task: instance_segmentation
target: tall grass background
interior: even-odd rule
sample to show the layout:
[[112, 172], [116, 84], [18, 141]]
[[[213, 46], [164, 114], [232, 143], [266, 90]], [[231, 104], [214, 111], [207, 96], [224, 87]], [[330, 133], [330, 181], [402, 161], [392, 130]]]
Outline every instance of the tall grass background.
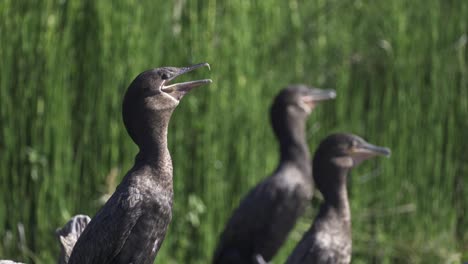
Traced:
[[[353, 263], [457, 263], [468, 260], [468, 64], [468, 1], [419, 0], [369, 1], [358, 0], [216, 1], [55, 0], [29, 1], [2, 0], [0, 7], [0, 257], [33, 263], [54, 263], [59, 249], [53, 231], [76, 213], [94, 214], [132, 164], [137, 148], [127, 135], [121, 120], [121, 102], [125, 89], [140, 71], [159, 66], [180, 66], [207, 61], [213, 70], [200, 70], [180, 80], [209, 77], [214, 80], [210, 86], [197, 89], [183, 99], [173, 115], [169, 130], [169, 148], [173, 157], [175, 198], [173, 219], [157, 263], [208, 263], [226, 219], [248, 189], [274, 170], [278, 160], [277, 146], [269, 124], [269, 106], [275, 94], [289, 83], [303, 83], [337, 90], [337, 100], [319, 106], [308, 122], [308, 141], [312, 151], [327, 134], [339, 131], [353, 132], [376, 144], [391, 147], [392, 158], [369, 161], [353, 171], [349, 183], [353, 222]], [[273, 263], [282, 263], [312, 221], [319, 202], [317, 198]]]

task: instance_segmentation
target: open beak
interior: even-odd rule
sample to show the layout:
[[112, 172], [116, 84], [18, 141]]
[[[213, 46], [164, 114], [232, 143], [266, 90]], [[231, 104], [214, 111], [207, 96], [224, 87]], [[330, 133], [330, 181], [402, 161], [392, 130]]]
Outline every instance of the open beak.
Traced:
[[363, 161], [375, 156], [381, 155], [382, 156], [390, 157], [391, 153], [391, 151], [389, 148], [377, 146], [366, 142], [362, 142], [351, 150], [351, 156], [355, 166]]
[[309, 93], [308, 94], [301, 97], [301, 101], [300, 104], [304, 111], [308, 113], [310, 113], [315, 107], [317, 103], [321, 101], [330, 100], [336, 98], [336, 94], [335, 90], [331, 89], [321, 89], [311, 88]]
[[194, 88], [202, 85], [211, 83], [213, 81], [210, 79], [206, 79], [184, 82], [180, 83], [168, 84], [177, 77], [181, 75], [189, 72], [201, 67], [208, 67], [210, 70], [210, 65], [207, 63], [201, 63], [194, 65], [188, 67], [176, 68], [174, 73], [170, 78], [165, 80], [161, 89], [163, 92], [167, 93], [176, 99], [179, 100], [188, 92]]

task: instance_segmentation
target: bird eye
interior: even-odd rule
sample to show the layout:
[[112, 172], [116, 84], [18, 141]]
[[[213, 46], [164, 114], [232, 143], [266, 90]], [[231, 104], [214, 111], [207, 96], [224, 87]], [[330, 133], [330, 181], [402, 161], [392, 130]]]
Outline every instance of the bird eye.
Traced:
[[169, 77], [168, 74], [164, 73], [161, 74], [161, 79], [165, 80], [170, 78]]

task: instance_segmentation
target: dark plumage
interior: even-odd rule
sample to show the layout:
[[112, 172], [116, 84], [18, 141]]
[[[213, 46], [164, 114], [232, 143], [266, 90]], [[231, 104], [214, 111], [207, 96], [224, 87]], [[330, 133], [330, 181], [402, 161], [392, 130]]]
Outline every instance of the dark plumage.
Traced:
[[309, 88], [303, 85], [295, 85], [282, 90], [276, 97], [271, 108], [271, 123], [280, 147], [280, 162], [274, 173], [254, 187], [241, 202], [238, 208], [234, 211], [221, 236], [212, 263], [260, 263], [271, 260], [285, 240], [289, 232], [293, 228], [298, 217], [302, 215], [312, 196], [313, 184], [311, 175], [310, 156], [305, 135], [306, 119], [319, 101], [335, 98], [334, 90], [324, 90]]
[[69, 264], [106, 263], [125, 263], [146, 264], [153, 263], [157, 253], [164, 239], [168, 225], [172, 216], [173, 190], [171, 157], [167, 148], [167, 130], [170, 118], [179, 101], [188, 91], [197, 86], [211, 82], [211, 80], [203, 80], [174, 84], [169, 84], [173, 79], [182, 74], [203, 66], [210, 66], [206, 63], [180, 68], [171, 67], [157, 68], [143, 72], [131, 83], [125, 95], [123, 103], [123, 120], [128, 133], [139, 148], [134, 165], [124, 178], [111, 197], [91, 221], [77, 241], [69, 260]]
[[390, 155], [390, 149], [372, 145], [357, 136], [350, 134], [333, 134], [322, 141], [317, 150], [314, 156], [313, 165], [313, 174], [316, 185], [323, 195], [324, 201], [316, 218], [313, 224], [293, 251], [286, 263], [289, 264], [303, 264], [307, 263], [322, 264], [345, 264], [350, 263], [351, 257], [351, 218], [348, 199], [346, 183], [349, 170], [365, 160], [377, 155]]

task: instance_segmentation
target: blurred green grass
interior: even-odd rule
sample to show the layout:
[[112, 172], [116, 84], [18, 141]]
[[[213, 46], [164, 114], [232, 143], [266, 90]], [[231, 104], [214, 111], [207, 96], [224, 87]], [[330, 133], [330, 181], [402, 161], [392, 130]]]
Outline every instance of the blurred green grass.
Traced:
[[[303, 83], [337, 89], [337, 99], [318, 108], [309, 121], [308, 132], [311, 151], [329, 132], [348, 131], [361, 135], [371, 142], [392, 148], [392, 157], [369, 162], [352, 173], [350, 188], [353, 223], [353, 263], [457, 263], [468, 260], [468, 192], [466, 187], [468, 168], [467, 148], [468, 108], [467, 1], [418, 0], [372, 1], [347, 0], [283, 1], [148, 1], [84, 1], [62, 0], [24, 1], [2, 0], [0, 4], [0, 134], [0, 249], [0, 257], [36, 263], [52, 263], [59, 253], [53, 232], [75, 213], [95, 214], [103, 195], [110, 192], [130, 167], [137, 149], [126, 134], [121, 119], [121, 100], [126, 87], [137, 74], [145, 69], [166, 65], [179, 66], [206, 61], [213, 67], [211, 72], [201, 70], [186, 78], [211, 77], [214, 84], [196, 90], [183, 100], [173, 115], [169, 132], [170, 150], [173, 158], [175, 198], [173, 222], [157, 259], [159, 263], [207, 263], [226, 219], [248, 189], [274, 169], [278, 158], [277, 149], [268, 121], [269, 106], [274, 95], [288, 83]], [[273, 263], [283, 261], [312, 221], [319, 199], [303, 219]]]

